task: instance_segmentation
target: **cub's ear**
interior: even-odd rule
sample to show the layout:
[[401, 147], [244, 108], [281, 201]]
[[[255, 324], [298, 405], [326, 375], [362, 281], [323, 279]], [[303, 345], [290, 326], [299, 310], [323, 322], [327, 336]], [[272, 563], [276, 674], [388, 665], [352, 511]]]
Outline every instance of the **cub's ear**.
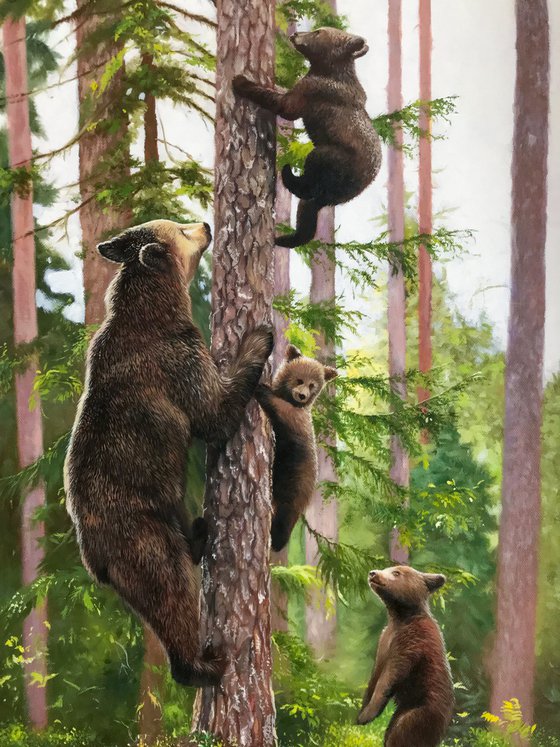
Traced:
[[126, 238], [120, 235], [97, 245], [98, 252], [105, 258], [113, 262], [122, 263], [126, 260], [126, 252], [129, 242]]
[[442, 574], [429, 574], [425, 573], [422, 574], [427, 587], [430, 593], [431, 593], [442, 587], [446, 581], [446, 577]]
[[141, 249], [139, 255], [140, 263], [149, 269], [156, 271], [164, 271], [169, 265], [170, 254], [163, 245], [154, 242], [144, 245]]
[[338, 376], [338, 372], [335, 368], [327, 366], [325, 366], [324, 369], [324, 374], [325, 382], [327, 382], [332, 380]]
[[289, 344], [286, 350], [286, 360], [291, 361], [303, 356], [301, 352], [295, 345]]

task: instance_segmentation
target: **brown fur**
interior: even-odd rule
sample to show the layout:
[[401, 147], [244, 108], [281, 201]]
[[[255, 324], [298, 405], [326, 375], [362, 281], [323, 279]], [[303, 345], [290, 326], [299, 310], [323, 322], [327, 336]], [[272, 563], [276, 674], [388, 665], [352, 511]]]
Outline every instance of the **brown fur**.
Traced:
[[228, 373], [220, 373], [192, 319], [188, 288], [211, 237], [207, 224], [180, 225], [169, 221], [155, 221], [132, 229], [97, 247], [103, 256], [122, 265], [107, 293], [107, 317], [91, 342], [88, 354], [85, 391], [80, 402], [65, 466], [66, 505], [75, 525], [84, 565], [96, 581], [110, 584], [153, 630], [169, 654], [172, 676], [182, 684], [201, 686], [219, 682], [226, 662], [210, 650], [200, 653], [197, 584], [193, 564], [202, 557], [207, 525], [199, 518], [192, 527], [183, 503], [188, 446], [195, 435], [207, 441], [225, 441], [236, 431], [272, 348], [271, 328], [260, 326], [243, 339], [238, 356]]
[[453, 686], [443, 638], [438, 625], [429, 611], [428, 596], [446, 582], [442, 574], [425, 574], [406, 566], [396, 566], [380, 571], [370, 571], [369, 582], [372, 589], [385, 603], [389, 616], [388, 624], [380, 636], [374, 670], [364, 697], [362, 709], [358, 717], [358, 724], [365, 724], [380, 716], [391, 697], [396, 701], [396, 709], [385, 735], [385, 747], [436, 747], [443, 739], [452, 718], [454, 707]]
[[288, 165], [283, 168], [282, 175], [285, 186], [300, 199], [296, 233], [276, 238], [277, 245], [288, 247], [298, 246], [311, 240], [315, 234], [319, 209], [325, 206], [345, 203], [360, 194], [377, 176], [381, 163], [381, 147], [379, 137], [365, 108], [366, 95], [356, 75], [354, 60], [368, 52], [368, 47], [364, 39], [335, 28], [321, 28], [311, 32], [294, 34], [291, 38], [294, 47], [311, 62], [309, 71], [290, 91], [282, 93], [255, 83], [241, 75], [234, 77], [233, 84], [236, 93], [288, 120], [302, 118], [308, 134], [315, 147], [307, 157], [302, 176], [295, 176]]
[[273, 550], [279, 551], [287, 544], [294, 526], [309, 504], [317, 479], [317, 452], [310, 408], [326, 383], [337, 375], [336, 370], [304, 356], [294, 345], [288, 345], [286, 359], [274, 377], [271, 387], [259, 385], [256, 392], [256, 397], [270, 419], [275, 435], [275, 452], [273, 470], [273, 496], [274, 514], [271, 530]]

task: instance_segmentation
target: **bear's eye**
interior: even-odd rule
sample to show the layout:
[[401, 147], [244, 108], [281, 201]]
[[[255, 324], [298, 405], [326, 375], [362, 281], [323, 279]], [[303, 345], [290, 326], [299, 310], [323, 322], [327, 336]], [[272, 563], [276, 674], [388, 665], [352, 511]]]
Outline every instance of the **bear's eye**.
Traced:
[[302, 379], [298, 379], [296, 383], [297, 383], [298, 386], [300, 386], [304, 384], [304, 381]]
[[309, 385], [310, 390], [313, 390], [315, 387], [315, 383], [313, 382], [312, 381]]
[[400, 571], [399, 571], [395, 570], [397, 571], [393, 571], [392, 575], [396, 577], [399, 577], [401, 575]]

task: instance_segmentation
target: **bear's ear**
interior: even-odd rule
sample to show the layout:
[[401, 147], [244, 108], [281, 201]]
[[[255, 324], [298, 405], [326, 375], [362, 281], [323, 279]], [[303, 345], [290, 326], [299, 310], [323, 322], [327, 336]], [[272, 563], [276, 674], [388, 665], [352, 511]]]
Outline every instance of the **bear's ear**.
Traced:
[[424, 573], [423, 576], [426, 585], [430, 593], [431, 593], [442, 587], [446, 581], [446, 577], [442, 574], [432, 574]]
[[122, 234], [97, 245], [98, 252], [105, 258], [113, 262], [122, 263], [126, 260], [126, 252], [129, 242]]
[[351, 54], [353, 59], [357, 59], [365, 55], [369, 51], [369, 47], [366, 41], [363, 37], [355, 36], [350, 40], [350, 46]]
[[325, 382], [328, 382], [332, 380], [338, 376], [338, 372], [335, 368], [327, 366], [325, 366], [324, 369], [324, 374]]
[[169, 265], [169, 261], [170, 255], [166, 248], [161, 244], [155, 242], [144, 245], [141, 249], [139, 255], [140, 263], [149, 269], [156, 271], [164, 271]]
[[303, 356], [301, 352], [295, 345], [289, 344], [286, 350], [286, 360], [291, 361]]

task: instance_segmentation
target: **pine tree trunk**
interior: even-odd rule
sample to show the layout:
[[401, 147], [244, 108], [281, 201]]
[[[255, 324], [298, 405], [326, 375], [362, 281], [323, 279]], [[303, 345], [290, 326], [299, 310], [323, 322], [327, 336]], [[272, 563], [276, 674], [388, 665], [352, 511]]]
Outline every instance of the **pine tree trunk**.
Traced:
[[[432, 341], [431, 337], [432, 315], [432, 261], [424, 245], [419, 247], [418, 268], [418, 324], [419, 370], [424, 373], [430, 372], [432, 365]], [[431, 119], [426, 111], [422, 109], [419, 124], [421, 129], [426, 135], [420, 138], [419, 149], [419, 185], [418, 214], [419, 234], [432, 234], [432, 162]], [[431, 15], [431, 0], [419, 0], [419, 43], [420, 65], [420, 99], [425, 102], [431, 101], [431, 68], [432, 46]], [[429, 389], [420, 386], [417, 393], [419, 401], [429, 398]]]
[[[106, 289], [114, 274], [116, 266], [102, 258], [96, 250], [97, 244], [109, 235], [118, 233], [131, 223], [131, 212], [123, 207], [102, 209], [95, 199], [100, 183], [109, 179], [111, 172], [103, 170], [103, 163], [115, 155], [117, 146], [121, 146], [127, 133], [127, 121], [118, 104], [123, 76], [122, 71], [116, 72], [103, 95], [96, 100], [96, 107], [92, 106], [92, 83], [98, 82], [103, 70], [103, 65], [119, 52], [119, 44], [111, 41], [90, 43], [91, 35], [95, 33], [101, 20], [105, 22], [107, 15], [94, 15], [96, 5], [89, 0], [77, 0], [77, 17], [76, 34], [80, 127], [91, 120], [97, 112], [100, 122], [91, 130], [83, 133], [79, 141], [79, 177], [82, 206], [79, 213], [82, 233], [84, 286], [85, 292], [85, 324], [99, 324], [105, 316], [104, 298]], [[121, 116], [121, 126], [116, 130], [107, 131], [107, 117]], [[125, 156], [120, 166], [123, 177], [128, 167]]]
[[[313, 591], [310, 596], [310, 600], [306, 607], [306, 628], [307, 640], [317, 655], [321, 657], [328, 656], [333, 653], [336, 642], [336, 617], [335, 610], [327, 608], [327, 599], [324, 591]], [[306, 513], [306, 517], [311, 527], [324, 536], [336, 540], [338, 536], [337, 505], [335, 500], [324, 501], [319, 485], [323, 482], [336, 482], [337, 476], [332, 461], [324, 449], [320, 448], [318, 452], [318, 484]], [[320, 249], [314, 257], [311, 266], [311, 278], [310, 303], [333, 302], [335, 298], [335, 262], [329, 259], [324, 251]], [[334, 243], [335, 210], [331, 207], [322, 209], [319, 217], [316, 237], [326, 243]], [[318, 335], [317, 340], [318, 349], [317, 358], [326, 364], [333, 365], [335, 361], [335, 353], [334, 344], [325, 340], [323, 335]], [[318, 561], [318, 549], [316, 539], [306, 531], [306, 564], [316, 566]], [[333, 435], [326, 434], [325, 442], [333, 446], [335, 441]]]
[[[404, 276], [400, 267], [395, 269], [390, 267], [388, 282], [388, 312], [389, 372], [394, 390], [404, 399], [406, 395], [406, 300]], [[402, 141], [402, 130], [396, 129], [397, 147], [389, 147], [388, 160], [388, 214], [390, 242], [401, 242], [404, 238], [404, 183]], [[389, 111], [402, 109], [402, 17], [401, 0], [389, 0], [388, 14], [389, 64], [389, 77], [387, 90]], [[409, 461], [408, 456], [398, 436], [392, 436], [391, 441], [392, 464], [390, 475], [396, 485], [407, 487], [409, 483]], [[408, 561], [408, 550], [400, 544], [398, 531], [393, 529], [390, 546], [390, 555], [393, 562], [404, 563]]]
[[[13, 307], [14, 341], [15, 346], [31, 343], [38, 335], [36, 302], [35, 251], [33, 208], [33, 192], [31, 188], [25, 195], [13, 193], [11, 211], [13, 242]], [[29, 114], [26, 45], [26, 25], [24, 17], [17, 20], [7, 18], [3, 25], [3, 49], [6, 85], [8, 142], [10, 166], [14, 168], [31, 167], [32, 147]], [[25, 688], [29, 721], [33, 728], [40, 729], [47, 727], [46, 687], [32, 683], [32, 673], [37, 673], [44, 679], [47, 674], [46, 662], [47, 648], [47, 609], [44, 603], [34, 608], [24, 621], [22, 637], [26, 660], [24, 664]], [[15, 383], [19, 466], [23, 469], [38, 459], [43, 454], [43, 439], [40, 403], [31, 410], [30, 403], [38, 360], [32, 355], [25, 370], [16, 374]], [[44, 553], [41, 543], [44, 537], [44, 524], [34, 520], [35, 512], [45, 505], [45, 488], [41, 483], [26, 495], [23, 500], [21, 534], [22, 580], [25, 585], [32, 583], [37, 577]]]
[[[549, 91], [549, 28], [547, 0], [516, 0], [517, 35], [517, 70], [515, 92], [512, 173], [512, 241], [510, 310], [505, 380], [505, 405], [502, 504], [499, 538], [496, 638], [493, 660], [491, 709], [498, 714], [504, 700], [518, 697], [526, 722], [533, 722], [533, 688], [535, 669], [535, 627], [540, 526], [541, 482], [540, 472], [545, 304], [545, 258], [547, 207], [547, 170]], [[519, 598], [520, 588], [524, 596], [521, 605]]]
[[[144, 649], [143, 667], [141, 676], [138, 721], [138, 731], [144, 745], [154, 745], [163, 734], [162, 709], [162, 699], [165, 680], [164, 674], [166, 663], [165, 653], [158, 639], [147, 625], [143, 625]], [[155, 97], [149, 93], [146, 97], [146, 108], [144, 114], [144, 159], [147, 163], [159, 160], [158, 137], [158, 130]], [[146, 54], [143, 58], [143, 65], [152, 66], [152, 57]]]
[[[194, 722], [196, 729], [207, 730], [240, 747], [271, 747], [276, 744], [274, 699], [271, 686], [270, 613], [270, 574], [269, 563], [271, 504], [270, 500], [271, 466], [270, 432], [254, 399], [250, 404], [240, 430], [222, 451], [209, 451], [207, 468], [206, 515], [209, 521], [209, 543], [203, 566], [202, 639], [226, 650], [230, 663], [220, 687], [201, 690], [196, 703]], [[241, 72], [268, 85], [273, 82], [275, 33], [274, 0], [218, 0], [215, 195], [215, 233], [213, 257], [212, 322], [212, 352], [222, 366], [236, 354], [242, 334], [259, 324], [272, 319], [274, 222], [275, 126], [274, 117], [233, 95], [231, 77]]]
[[[290, 249], [277, 246], [274, 249], [274, 296], [287, 295], [290, 290]], [[272, 590], [271, 626], [273, 631], [288, 632], [288, 596], [279, 589], [278, 585], [273, 582]], [[286, 317], [274, 309], [273, 314], [273, 322], [275, 341], [273, 356], [273, 369], [276, 370], [282, 363], [285, 357], [287, 342], [285, 334], [288, 326]], [[285, 187], [279, 174], [277, 174], [275, 208], [277, 224], [289, 224], [291, 219], [291, 193]], [[288, 547], [277, 553], [272, 552], [271, 557], [272, 562], [279, 565], [288, 565]], [[277, 128], [288, 137], [293, 127], [293, 123], [278, 117]], [[288, 34], [293, 33], [294, 29], [288, 28]]]

